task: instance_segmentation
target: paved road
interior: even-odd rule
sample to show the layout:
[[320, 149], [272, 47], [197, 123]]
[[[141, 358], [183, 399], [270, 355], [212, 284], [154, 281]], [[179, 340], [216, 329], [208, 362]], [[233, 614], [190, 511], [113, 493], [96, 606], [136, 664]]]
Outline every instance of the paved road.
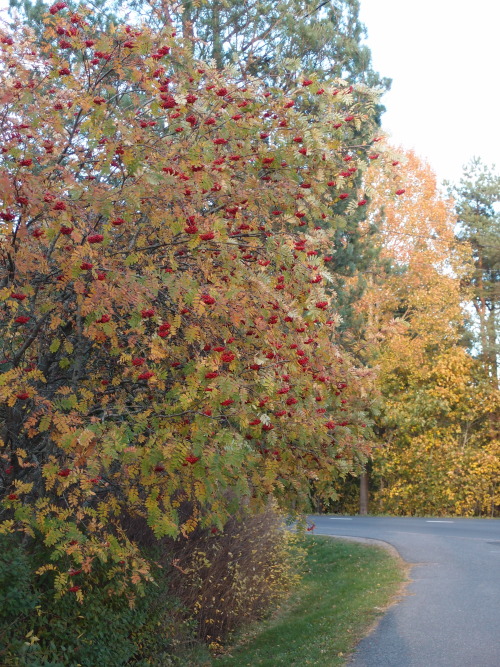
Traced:
[[410, 573], [412, 582], [407, 589], [407, 595], [387, 612], [374, 632], [360, 643], [349, 667], [500, 667], [500, 520], [474, 519], [433, 520], [420, 518], [315, 516], [310, 518], [316, 525], [315, 534], [352, 536], [382, 540], [394, 546], [406, 562], [413, 564]]

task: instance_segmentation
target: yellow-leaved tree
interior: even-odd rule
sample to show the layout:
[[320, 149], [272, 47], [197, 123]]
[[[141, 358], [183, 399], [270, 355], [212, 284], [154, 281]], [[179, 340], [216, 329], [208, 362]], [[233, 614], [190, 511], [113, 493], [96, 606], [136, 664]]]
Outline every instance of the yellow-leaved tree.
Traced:
[[383, 398], [376, 421], [380, 443], [374, 452], [371, 468], [373, 495], [372, 510], [399, 514], [496, 514], [499, 504], [500, 446], [498, 428], [499, 395], [481, 375], [479, 366], [467, 351], [463, 341], [465, 286], [471, 265], [470, 250], [455, 238], [456, 219], [451, 201], [445, 199], [438, 189], [434, 172], [413, 153], [401, 151], [401, 164], [371, 170], [367, 177], [367, 185], [373, 197], [370, 221], [378, 227], [385, 269], [370, 277], [368, 289], [360, 305], [367, 322], [366, 338], [359, 345], [365, 359], [379, 369], [379, 381]]

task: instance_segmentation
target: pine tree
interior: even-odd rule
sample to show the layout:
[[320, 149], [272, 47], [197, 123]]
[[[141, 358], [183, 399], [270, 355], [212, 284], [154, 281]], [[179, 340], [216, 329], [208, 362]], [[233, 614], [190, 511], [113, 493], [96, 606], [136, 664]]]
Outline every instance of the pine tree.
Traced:
[[458, 185], [451, 187], [450, 192], [456, 197], [456, 208], [459, 224], [457, 237], [471, 246], [474, 260], [474, 270], [471, 280], [471, 285], [473, 292], [472, 302], [477, 318], [477, 344], [480, 350], [480, 358], [488, 375], [496, 387], [499, 379], [500, 333], [500, 212], [494, 206], [500, 202], [500, 175], [495, 174], [494, 169], [487, 166], [478, 158], [474, 158], [464, 169], [463, 175]]
[[[235, 64], [243, 76], [254, 75], [287, 86], [296, 84], [301, 72], [314, 73], [322, 79], [342, 78], [352, 83], [363, 83], [370, 87], [389, 88], [390, 80], [379, 76], [372, 68], [370, 49], [362, 42], [366, 37], [366, 30], [359, 18], [359, 0], [207, 0], [203, 1], [181, 0], [172, 3], [143, 0], [127, 0], [121, 3], [114, 0], [95, 0], [92, 4], [97, 11], [93, 14], [95, 21], [139, 14], [146, 23], [174, 23], [186, 38], [195, 38], [194, 56], [203, 60], [213, 59], [218, 69]], [[25, 20], [35, 26], [50, 5], [40, 0], [9, 0], [11, 10], [17, 10]], [[179, 15], [174, 8], [180, 6], [183, 11]]]
[[184, 0], [185, 14], [184, 28], [193, 30], [198, 41], [199, 56], [213, 58], [219, 67], [237, 62], [244, 73], [266, 76], [275, 79], [279, 71], [289, 85], [296, 81], [298, 72], [302, 71], [319, 73], [322, 78], [344, 78], [353, 83], [364, 83], [372, 87], [379, 86], [388, 87], [388, 79], [382, 79], [371, 69], [371, 55], [368, 47], [362, 43], [367, 33], [359, 18], [359, 0], [349, 0], [255, 0], [242, 2], [238, 0], [213, 0], [203, 3], [195, 3], [190, 0]]

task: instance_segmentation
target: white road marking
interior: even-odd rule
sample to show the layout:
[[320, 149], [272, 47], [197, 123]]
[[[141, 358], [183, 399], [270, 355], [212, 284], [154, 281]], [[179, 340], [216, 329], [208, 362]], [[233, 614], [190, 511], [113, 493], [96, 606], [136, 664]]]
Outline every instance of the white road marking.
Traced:
[[331, 521], [332, 520], [348, 520], [348, 521], [352, 520], [352, 518], [338, 517], [329, 517]]
[[426, 520], [426, 522], [431, 523], [454, 523], [454, 521], [442, 520]]

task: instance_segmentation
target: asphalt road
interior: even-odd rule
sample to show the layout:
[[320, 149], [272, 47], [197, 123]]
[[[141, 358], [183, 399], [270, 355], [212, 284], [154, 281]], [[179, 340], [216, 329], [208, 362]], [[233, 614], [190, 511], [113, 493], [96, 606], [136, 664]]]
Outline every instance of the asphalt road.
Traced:
[[316, 524], [315, 533], [319, 534], [377, 539], [393, 545], [404, 560], [412, 566], [410, 573], [411, 582], [401, 600], [388, 610], [373, 633], [360, 642], [349, 667], [500, 667], [500, 519], [454, 519], [446, 520], [418, 518], [314, 516], [309, 519]]

